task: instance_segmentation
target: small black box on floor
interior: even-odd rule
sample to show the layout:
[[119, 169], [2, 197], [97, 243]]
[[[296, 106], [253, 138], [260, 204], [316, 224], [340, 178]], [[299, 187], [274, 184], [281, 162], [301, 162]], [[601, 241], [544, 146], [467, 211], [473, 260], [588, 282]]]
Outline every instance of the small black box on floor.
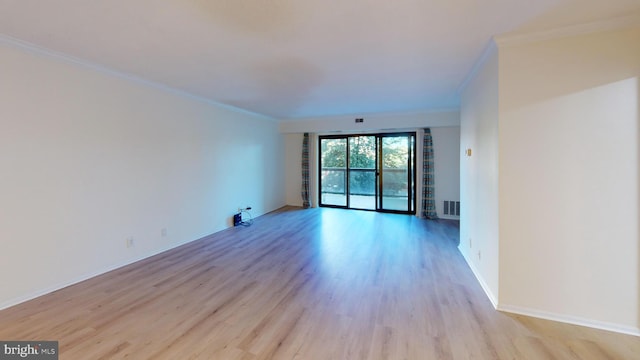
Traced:
[[234, 226], [239, 226], [241, 223], [242, 222], [241, 213], [236, 213], [233, 218]]

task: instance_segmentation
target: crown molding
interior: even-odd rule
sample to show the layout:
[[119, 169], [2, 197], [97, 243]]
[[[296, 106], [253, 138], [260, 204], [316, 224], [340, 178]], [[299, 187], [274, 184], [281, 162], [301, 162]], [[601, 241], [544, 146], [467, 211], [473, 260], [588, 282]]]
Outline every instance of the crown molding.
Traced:
[[538, 31], [519, 33], [507, 33], [495, 36], [494, 39], [498, 47], [505, 47], [525, 44], [535, 42], [548, 40], [565, 37], [583, 35], [600, 32], [616, 30], [633, 27], [640, 26], [640, 12], [636, 12], [629, 15], [586, 23], [572, 25]]
[[640, 12], [635, 12], [629, 15], [586, 23], [532, 32], [516, 33], [509, 33], [493, 36], [489, 41], [465, 78], [455, 90], [459, 97], [493, 53], [498, 51], [499, 48], [519, 45], [558, 38], [567, 37], [634, 27], [640, 27]]
[[498, 47], [496, 43], [495, 38], [492, 37], [485, 46], [481, 54], [475, 62], [466, 76], [456, 89], [456, 93], [459, 97], [467, 87], [471, 81], [475, 78], [480, 70], [484, 65], [490, 57], [498, 51]]
[[119, 78], [131, 82], [172, 94], [178, 96], [205, 103], [220, 108], [239, 113], [242, 113], [263, 118], [272, 121], [278, 121], [273, 117], [215, 101], [208, 98], [179, 89], [160, 83], [149, 80], [135, 75], [111, 69], [102, 65], [97, 64], [90, 61], [59, 52], [0, 33], [0, 44], [2, 44], [23, 50], [39, 56], [46, 57], [77, 66], [92, 70], [105, 75]]

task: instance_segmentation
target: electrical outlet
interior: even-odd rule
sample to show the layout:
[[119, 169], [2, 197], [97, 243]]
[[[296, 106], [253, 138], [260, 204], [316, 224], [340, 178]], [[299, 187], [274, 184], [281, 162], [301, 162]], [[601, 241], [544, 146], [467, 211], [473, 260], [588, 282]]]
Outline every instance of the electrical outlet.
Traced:
[[469, 242], [469, 248], [472, 248], [472, 238], [469, 238], [468, 244]]
[[161, 237], [166, 237], [167, 235], [167, 230], [166, 228], [162, 228], [161, 231]]
[[134, 245], [134, 241], [133, 237], [128, 237], [126, 240], [126, 247], [129, 248], [133, 247]]
[[478, 254], [478, 260], [481, 260], [481, 252], [479, 249]]

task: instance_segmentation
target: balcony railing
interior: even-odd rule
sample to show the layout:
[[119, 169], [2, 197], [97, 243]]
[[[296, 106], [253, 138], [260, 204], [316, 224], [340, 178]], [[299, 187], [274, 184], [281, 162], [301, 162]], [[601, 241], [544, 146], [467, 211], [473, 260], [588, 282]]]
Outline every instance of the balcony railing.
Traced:
[[[357, 195], [374, 196], [376, 193], [376, 180], [375, 169], [363, 168], [350, 168], [350, 195]], [[321, 170], [321, 193], [338, 194], [346, 195], [346, 168], [324, 167]], [[406, 197], [408, 188], [407, 179], [407, 169], [384, 169], [384, 183], [383, 196], [391, 196]]]

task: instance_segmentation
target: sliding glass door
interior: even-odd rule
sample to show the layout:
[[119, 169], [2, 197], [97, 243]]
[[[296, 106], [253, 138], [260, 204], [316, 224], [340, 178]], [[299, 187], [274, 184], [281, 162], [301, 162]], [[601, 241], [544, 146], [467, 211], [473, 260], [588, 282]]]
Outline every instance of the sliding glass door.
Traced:
[[347, 178], [346, 174], [347, 156], [347, 138], [320, 138], [320, 153], [321, 173], [320, 189], [321, 193], [320, 200], [320, 204], [328, 206], [344, 207], [348, 206], [347, 199]]
[[320, 206], [325, 206], [404, 213], [415, 213], [415, 133], [394, 133], [392, 134], [370, 134], [331, 136], [320, 136]]
[[380, 204], [380, 209], [391, 211], [410, 212], [415, 213], [414, 204], [415, 204], [414, 163], [414, 151], [415, 135], [409, 134], [389, 134], [380, 137], [380, 187], [381, 191]]
[[348, 138], [349, 144], [349, 179], [348, 183], [349, 195], [349, 208], [359, 209], [376, 210], [376, 193], [377, 189], [376, 172], [376, 136], [353, 136]]

